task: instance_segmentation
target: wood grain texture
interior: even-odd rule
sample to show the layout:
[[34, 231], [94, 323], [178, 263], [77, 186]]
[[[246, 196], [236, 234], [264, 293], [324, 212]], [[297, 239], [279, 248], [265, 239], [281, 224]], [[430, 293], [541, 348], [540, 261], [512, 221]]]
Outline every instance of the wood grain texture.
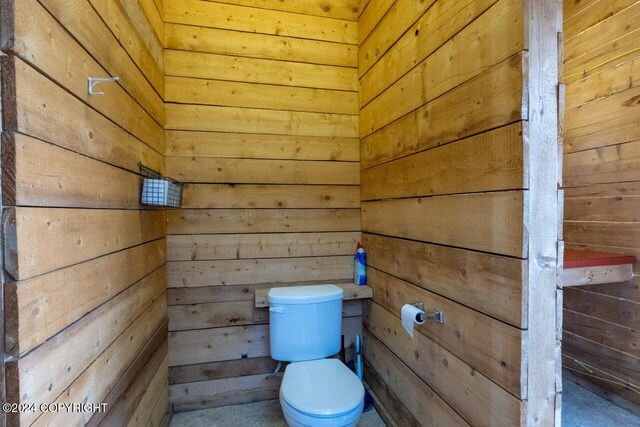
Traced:
[[355, 185], [273, 185], [251, 184], [242, 185], [228, 184], [186, 184], [183, 188], [183, 202], [182, 207], [187, 208], [359, 208], [359, 187]]
[[[10, 51], [25, 61], [32, 64], [74, 95], [152, 147], [162, 141], [162, 127], [136, 101], [120, 84], [105, 85], [100, 87], [109, 95], [102, 97], [88, 95], [86, 76], [104, 76], [108, 74], [107, 65], [97, 62], [92, 56], [92, 51], [83, 47], [41, 6], [34, 0], [20, 0], [14, 2], [14, 23], [12, 27], [5, 26], [2, 45], [3, 49]], [[56, 50], [59, 46], [65, 46], [65, 55], [50, 55], [51, 50]]]
[[208, 261], [190, 261], [168, 262], [167, 267], [168, 287], [193, 287], [266, 283], [281, 282], [293, 282], [323, 280], [337, 280], [349, 278], [353, 272], [353, 260], [351, 256], [328, 256], [326, 257], [285, 258]]
[[326, 232], [324, 233], [294, 233], [272, 234], [221, 234], [199, 235], [172, 235], [167, 237], [167, 259], [171, 261], [230, 259], [275, 258], [338, 255], [350, 255], [360, 238], [360, 232]]
[[360, 211], [356, 209], [231, 209], [217, 209], [213, 210], [205, 209], [184, 209], [167, 211], [167, 234], [205, 234], [228, 233], [271, 233], [300, 232], [349, 231], [360, 231]]
[[[12, 249], [5, 253], [5, 265], [15, 279], [22, 280], [60, 268], [163, 237], [165, 233], [165, 214], [161, 211], [140, 211], [51, 208], [39, 208], [18, 207], [10, 209], [4, 224], [6, 247]], [[42, 244], [42, 239], [46, 239], [47, 244]]]
[[[165, 262], [166, 243], [163, 238], [152, 242], [77, 264], [20, 282], [6, 282], [5, 287], [5, 309], [7, 313], [6, 332], [6, 351], [14, 355], [20, 355], [40, 344], [89, 312], [127, 288], [151, 272], [161, 268]], [[166, 271], [162, 269], [161, 275], [166, 275]]]
[[356, 185], [360, 183], [359, 165], [355, 162], [310, 161], [251, 159], [226, 159], [182, 157], [166, 157], [166, 173], [182, 182], [228, 183], [237, 184], [321, 184]]
[[364, 232], [389, 235], [416, 240], [518, 257], [526, 257], [526, 237], [523, 230], [523, 213], [524, 193], [517, 191], [432, 197], [426, 198], [388, 200], [362, 203], [362, 228]]
[[325, 113], [334, 113], [358, 115], [357, 92], [339, 91], [321, 89], [284, 86], [277, 86], [270, 84], [247, 83], [231, 81], [209, 80], [166, 76], [166, 82], [167, 86], [165, 100], [169, 102], [196, 104], [205, 104], [234, 107], [261, 108], [272, 110], [286, 110]]
[[[422, 301], [427, 308], [445, 312], [446, 322], [440, 326], [429, 322], [424, 325], [416, 325], [415, 329], [462, 359], [515, 396], [522, 398], [520, 371], [520, 349], [522, 334], [520, 330], [444, 298], [375, 269], [370, 269], [368, 280], [369, 286], [373, 289], [374, 301], [398, 317], [406, 301]], [[476, 328], [482, 329], [482, 334], [471, 332]]]
[[[215, 1], [183, 0], [164, 4], [165, 19], [166, 125], [166, 174], [185, 183], [183, 209], [168, 211], [170, 330], [169, 348], [171, 371], [183, 374], [171, 386], [171, 400], [178, 411], [275, 398], [278, 389], [265, 379], [269, 342], [263, 332], [268, 330], [268, 309], [255, 307], [254, 292], [273, 287], [351, 281], [353, 252], [360, 235], [360, 181], [358, 123], [356, 0], [290, 1], [253, 0]], [[345, 303], [344, 314], [349, 331], [346, 344], [351, 354], [354, 336], [362, 330], [360, 303]]]
[[[144, 108], [160, 125], [164, 124], [164, 110], [161, 95], [161, 91], [157, 92], [147, 79], [146, 75], [136, 64], [129, 54], [138, 59], [137, 55], [140, 51], [130, 50], [129, 45], [124, 46], [120, 43], [127, 43], [124, 39], [118, 38], [111, 32], [109, 27], [89, 2], [78, 0], [68, 0], [60, 1], [46, 0], [40, 3], [86, 48], [107, 71], [110, 76], [119, 76], [123, 86]], [[155, 78], [156, 84], [161, 84], [159, 77], [156, 73]], [[105, 20], [114, 25], [114, 21], [105, 16]], [[130, 33], [129, 37], [136, 37]]]
[[231, 158], [318, 160], [359, 161], [359, 144], [357, 138], [321, 137], [235, 133], [200, 132], [196, 131], [166, 131], [165, 135], [167, 148], [166, 155], [171, 156]]
[[[346, 316], [350, 312], [345, 310], [352, 310], [353, 303], [358, 303], [358, 300], [367, 299], [371, 298], [373, 293], [372, 288], [365, 285], [356, 285], [352, 283], [343, 283], [338, 282], [330, 284], [341, 288], [344, 292], [343, 303], [343, 315]], [[268, 294], [270, 288], [264, 288], [255, 290], [255, 307], [269, 307]]]
[[[336, 137], [354, 138], [358, 133], [358, 125], [357, 116], [351, 115], [317, 113], [232, 107], [223, 107], [208, 105], [174, 104], [169, 102], [166, 106], [166, 129], [177, 130], [190, 130], [241, 133], [262, 133], [284, 135]], [[213, 116], [217, 117], [215, 121], [209, 120]]]
[[[393, 348], [396, 355], [424, 381], [441, 396], [472, 425], [489, 425], [494, 424], [513, 425], [520, 423], [521, 401], [498, 386], [483, 375], [469, 367], [466, 363], [420, 333], [415, 334], [413, 340], [409, 338], [394, 315], [375, 303], [365, 303], [365, 313], [364, 320], [366, 329], [389, 348]], [[462, 383], [467, 393], [458, 393]]]
[[3, 56], [1, 61], [3, 76], [3, 96], [11, 105], [15, 105], [16, 112], [12, 115], [10, 110], [5, 109], [3, 113], [4, 129], [25, 134], [99, 160], [136, 172], [138, 159], [153, 168], [160, 169], [163, 160], [160, 152], [162, 141], [157, 139], [151, 147], [144, 144], [102, 115], [78, 100], [21, 60], [11, 56]]
[[227, 3], [192, 0], [180, 0], [166, 3], [164, 9], [165, 22], [184, 24], [203, 27], [237, 31], [241, 32], [293, 37], [297, 38], [353, 44], [357, 44], [357, 23], [332, 18], [309, 16], [265, 8], [257, 8]]
[[167, 76], [177, 76], [226, 81], [244, 82], [310, 88], [351, 91], [358, 92], [357, 70], [353, 68], [257, 58], [235, 56], [167, 49], [164, 53], [165, 62], [164, 67]]
[[312, 0], [303, 2], [275, 0], [216, 0], [216, 2], [263, 8], [274, 10], [278, 10], [306, 15], [330, 17], [330, 18], [357, 21], [357, 16], [361, 10], [358, 0]]
[[[363, 164], [371, 165], [376, 164], [457, 140], [520, 120], [523, 116], [522, 67], [520, 54], [477, 76], [466, 84], [451, 91], [372, 134], [363, 138], [361, 152]], [[361, 129], [361, 135], [368, 135], [367, 129]]]
[[453, 36], [481, 14], [497, 0], [445, 0], [435, 2], [396, 42], [360, 79], [360, 85], [361, 105], [365, 105], [372, 99], [431, 54]]
[[422, 425], [431, 426], [445, 425], [450, 426], [468, 426], [469, 424], [457, 413], [437, 394], [430, 387], [426, 387], [418, 375], [406, 366], [400, 359], [369, 331], [365, 329], [365, 338], [367, 345], [363, 347], [364, 357], [370, 368], [365, 370], [365, 377], [371, 386], [370, 375], [378, 376], [380, 384], [386, 384], [415, 418], [424, 421]]
[[[6, 132], [2, 134], [3, 184], [3, 204], [7, 205], [94, 208], [140, 209], [139, 196], [140, 176], [135, 174], [21, 134]], [[102, 180], [96, 181], [95, 176], [100, 176]], [[46, 171], [41, 167], [47, 165]]]
[[348, 67], [355, 67], [357, 63], [355, 46], [351, 45], [281, 36], [236, 32], [233, 37], [226, 37], [229, 33], [225, 30], [167, 23], [164, 28], [165, 36], [165, 48], [171, 49], [220, 54], [228, 54], [263, 59], [283, 60], [324, 65], [332, 65]]
[[361, 194], [362, 200], [368, 200], [478, 192], [492, 190], [506, 190], [524, 188], [528, 182], [523, 162], [524, 152], [522, 137], [522, 123], [512, 125], [429, 150], [371, 167], [362, 171], [362, 185]]
[[[166, 311], [166, 299], [163, 307], [161, 297], [165, 291], [165, 279], [161, 269], [148, 276], [87, 316], [33, 351], [8, 365], [7, 384], [9, 397], [24, 402], [28, 401], [51, 402], [55, 401], [67, 387], [74, 383], [81, 374], [89, 381], [101, 381], [100, 377], [93, 376], [85, 370], [102, 356], [106, 357], [103, 352], [115, 342], [127, 328], [141, 314], [150, 307], [158, 307], [153, 311], [157, 320], [148, 326], [149, 334], [154, 330]], [[17, 415], [22, 423], [30, 423], [40, 416], [55, 418], [55, 413], [30, 412]], [[95, 394], [106, 393], [106, 387], [92, 387]], [[129, 358], [119, 358], [118, 361], [125, 369], [129, 362]], [[134, 345], [146, 342], [148, 338], [141, 337]], [[115, 345], [111, 347], [116, 351], [121, 346]], [[76, 397], [63, 394], [61, 398]], [[105, 328], [104, 324], [111, 324], [110, 328]], [[90, 346], [84, 346], [88, 342], [94, 343]], [[154, 299], [158, 302], [152, 305]], [[74, 392], [80, 390], [74, 387]]]
[[439, 294], [497, 318], [518, 327], [526, 327], [525, 307], [519, 303], [523, 298], [520, 283], [521, 277], [526, 267], [526, 261], [485, 254], [464, 250], [365, 233], [363, 237], [364, 244], [368, 251], [368, 264], [378, 270], [383, 271], [435, 293]]

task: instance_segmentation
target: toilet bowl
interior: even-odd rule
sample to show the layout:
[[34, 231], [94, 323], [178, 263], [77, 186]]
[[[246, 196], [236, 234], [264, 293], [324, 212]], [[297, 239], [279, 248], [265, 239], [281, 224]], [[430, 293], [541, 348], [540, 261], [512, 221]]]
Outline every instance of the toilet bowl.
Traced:
[[362, 412], [364, 404], [364, 387], [356, 375], [337, 359], [322, 359], [309, 361], [291, 363], [286, 368], [280, 391], [280, 402], [287, 423], [293, 427], [347, 427], [356, 426]]

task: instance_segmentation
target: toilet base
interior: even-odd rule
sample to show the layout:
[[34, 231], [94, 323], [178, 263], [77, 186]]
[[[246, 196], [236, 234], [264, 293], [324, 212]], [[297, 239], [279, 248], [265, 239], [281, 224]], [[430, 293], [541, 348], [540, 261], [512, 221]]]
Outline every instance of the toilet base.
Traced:
[[364, 406], [364, 402], [361, 402], [356, 408], [349, 412], [335, 417], [318, 417], [305, 414], [296, 410], [284, 401], [284, 399], [280, 398], [280, 402], [287, 424], [291, 427], [356, 427]]

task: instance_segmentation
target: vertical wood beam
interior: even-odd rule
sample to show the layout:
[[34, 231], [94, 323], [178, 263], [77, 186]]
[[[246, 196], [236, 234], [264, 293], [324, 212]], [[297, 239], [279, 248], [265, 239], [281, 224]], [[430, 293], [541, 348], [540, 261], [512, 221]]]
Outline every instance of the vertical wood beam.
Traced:
[[525, 19], [528, 53], [528, 66], [525, 70], [523, 93], [528, 97], [528, 125], [524, 136], [528, 154], [526, 161], [529, 173], [529, 184], [525, 202], [525, 225], [528, 236], [528, 269], [523, 285], [523, 291], [528, 297], [528, 328], [523, 337], [522, 379], [527, 391], [521, 426], [553, 426], [556, 421], [556, 386], [556, 345], [556, 275], [558, 263], [558, 179], [560, 175], [558, 126], [559, 90], [559, 62], [558, 33], [562, 31], [562, 3], [558, 0], [525, 0]]

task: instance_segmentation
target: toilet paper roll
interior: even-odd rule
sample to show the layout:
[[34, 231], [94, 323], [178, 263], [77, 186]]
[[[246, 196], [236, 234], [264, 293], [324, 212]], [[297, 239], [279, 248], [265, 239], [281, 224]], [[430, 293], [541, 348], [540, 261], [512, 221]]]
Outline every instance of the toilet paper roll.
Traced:
[[402, 306], [401, 313], [401, 319], [403, 328], [408, 332], [411, 337], [415, 336], [414, 335], [414, 324], [422, 325], [425, 321], [424, 316], [425, 312], [414, 306], [410, 304], [406, 304]]

